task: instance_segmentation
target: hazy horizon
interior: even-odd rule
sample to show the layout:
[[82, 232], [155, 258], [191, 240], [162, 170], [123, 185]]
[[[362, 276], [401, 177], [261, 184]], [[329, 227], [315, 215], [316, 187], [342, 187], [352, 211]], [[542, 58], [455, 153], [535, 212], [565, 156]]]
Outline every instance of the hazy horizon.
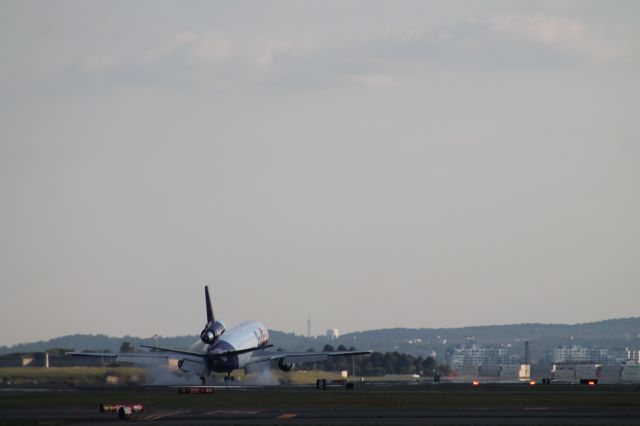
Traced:
[[[418, 329], [451, 330], [463, 328], [486, 327], [516, 326], [529, 325], [562, 326], [576, 326], [609, 321], [636, 319], [640, 319], [640, 317], [626, 317], [622, 318], [611, 318], [592, 321], [581, 323], [516, 323], [494, 324], [485, 324], [479, 325], [475, 324], [471, 324], [458, 327], [394, 327], [359, 330], [353, 330], [346, 332], [339, 330], [341, 336], [353, 333], [367, 332], [395, 328]], [[114, 335], [105, 333], [96, 332], [92, 333], [73, 333], [55, 336], [43, 339], [40, 341], [47, 341], [68, 336], [79, 335], [103, 335], [112, 338], [123, 338], [127, 337], [143, 339], [154, 338], [155, 335], [149, 336], [140, 335], [133, 333], [127, 333], [120, 335]], [[185, 336], [198, 336], [200, 330], [190, 333], [175, 335], [167, 335], [157, 334], [162, 338], [171, 338]], [[4, 347], [10, 347], [25, 344], [36, 343], [36, 341], [22, 341], [20, 342], [0, 345]], [[316, 338], [325, 336], [327, 329], [316, 334], [312, 333], [311, 336]], [[286, 333], [290, 333], [293, 331], [279, 330], [270, 328], [270, 331], [274, 331]], [[298, 336], [306, 336], [306, 333], [302, 333], [292, 332]]]
[[433, 1], [245, 2], [87, 1], [0, 2], [0, 312], [0, 345], [77, 333], [174, 335], [198, 333], [205, 323], [203, 286], [210, 285], [215, 313], [230, 325], [253, 318], [274, 329], [305, 334], [309, 315], [316, 335], [335, 327], [343, 332], [404, 326], [411, 328], [530, 322], [573, 323], [639, 315], [640, 237], [640, 119], [640, 1]]

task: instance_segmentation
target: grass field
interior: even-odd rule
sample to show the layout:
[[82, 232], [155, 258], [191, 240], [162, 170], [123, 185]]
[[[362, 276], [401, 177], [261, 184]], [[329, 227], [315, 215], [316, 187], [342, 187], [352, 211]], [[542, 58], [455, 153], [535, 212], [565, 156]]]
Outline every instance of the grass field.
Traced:
[[107, 383], [110, 378], [116, 378], [120, 381], [135, 380], [141, 380], [144, 376], [145, 372], [143, 368], [125, 367], [110, 368], [94, 367], [58, 367], [54, 368], [34, 367], [5, 367], [0, 369], [0, 384], [21, 385], [41, 385], [52, 384], [56, 385], [67, 384], [92, 384], [97, 385]]
[[[163, 384], [162, 380], [168, 380], [168, 384], [187, 383], [188, 379], [183, 375], [175, 374], [169, 371], [165, 371], [160, 379], [155, 376], [158, 371], [135, 367], [118, 367], [114, 368], [92, 367], [57, 367], [53, 368], [35, 367], [5, 367], [0, 369], [0, 385], [71, 385], [75, 386], [90, 385], [100, 385], [134, 383], [139, 384]], [[341, 374], [335, 372], [313, 371], [297, 371], [286, 373], [273, 369], [266, 378], [264, 375], [252, 374], [247, 376], [240, 370], [233, 373], [236, 379], [242, 382], [247, 381], [262, 384], [313, 384], [318, 378], [339, 379]], [[216, 374], [210, 378], [211, 383], [224, 384], [224, 374]], [[195, 376], [190, 379], [195, 384], [200, 382]]]

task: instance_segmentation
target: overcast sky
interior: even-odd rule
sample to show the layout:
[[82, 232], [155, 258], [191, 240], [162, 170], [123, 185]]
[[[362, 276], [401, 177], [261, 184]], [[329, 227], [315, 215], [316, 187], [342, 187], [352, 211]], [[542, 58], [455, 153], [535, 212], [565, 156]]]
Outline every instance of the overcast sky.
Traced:
[[256, 318], [272, 328], [306, 334], [307, 315], [311, 315], [313, 335], [337, 326], [342, 332], [387, 327], [430, 327], [531, 322], [578, 322], [639, 315], [640, 285], [640, 1], [442, 1], [341, 1], [332, 2], [0, 1], [0, 345], [78, 333], [150, 335], [198, 334], [205, 321], [203, 285], [211, 286], [215, 313], [229, 325]]

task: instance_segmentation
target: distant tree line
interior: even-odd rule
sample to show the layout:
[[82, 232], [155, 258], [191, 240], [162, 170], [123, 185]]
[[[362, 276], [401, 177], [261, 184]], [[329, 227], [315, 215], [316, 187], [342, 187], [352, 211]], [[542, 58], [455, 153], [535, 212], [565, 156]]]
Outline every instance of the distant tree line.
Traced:
[[[425, 358], [421, 356], [415, 357], [411, 355], [395, 351], [393, 352], [374, 352], [370, 355], [360, 356], [356, 356], [354, 361], [351, 356], [344, 356], [330, 357], [325, 361], [313, 363], [306, 363], [299, 366], [299, 369], [304, 370], [318, 369], [328, 371], [340, 371], [347, 370], [351, 375], [354, 362], [357, 376], [361, 375], [368, 376], [379, 376], [391, 374], [418, 374], [424, 376], [429, 376], [437, 374], [444, 375], [448, 375], [450, 371], [449, 367], [444, 365], [438, 366], [434, 358], [429, 356]], [[353, 351], [358, 350], [353, 347], [348, 348], [343, 345], [341, 345], [336, 348], [328, 344], [323, 348], [322, 352], [347, 351]], [[309, 349], [308, 352], [313, 352], [313, 349]]]

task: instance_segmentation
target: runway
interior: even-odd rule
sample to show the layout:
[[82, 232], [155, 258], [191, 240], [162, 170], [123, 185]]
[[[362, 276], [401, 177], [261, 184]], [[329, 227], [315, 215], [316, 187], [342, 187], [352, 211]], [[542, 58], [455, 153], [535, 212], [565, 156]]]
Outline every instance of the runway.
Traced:
[[428, 424], [443, 425], [640, 425], [640, 389], [636, 386], [602, 387], [597, 389], [574, 386], [562, 386], [533, 389], [522, 386], [489, 386], [479, 389], [468, 386], [411, 386], [404, 384], [385, 386], [363, 385], [353, 391], [341, 388], [319, 391], [312, 386], [236, 387], [218, 387], [213, 394], [180, 395], [177, 387], [153, 387], [61, 389], [2, 389], [0, 393], [0, 425], [32, 423], [79, 424], [122, 424], [116, 413], [102, 413], [98, 410], [100, 403], [137, 402], [144, 404], [146, 411], [132, 416], [129, 422], [198, 425], [203, 424], [266, 425], [371, 425]]
[[[154, 410], [131, 417], [131, 423], [194, 424], [223, 424], [246, 425], [261, 424], [350, 425], [354, 424], [371, 425], [429, 424], [442, 425], [617, 425], [640, 425], [640, 410], [630, 410], [611, 412], [559, 409], [542, 410], [482, 409], [408, 409], [342, 408], [336, 409], [237, 410]], [[95, 410], [18, 410], [0, 413], [0, 424], [52, 422], [66, 424], [122, 424], [115, 413], [99, 413]]]

